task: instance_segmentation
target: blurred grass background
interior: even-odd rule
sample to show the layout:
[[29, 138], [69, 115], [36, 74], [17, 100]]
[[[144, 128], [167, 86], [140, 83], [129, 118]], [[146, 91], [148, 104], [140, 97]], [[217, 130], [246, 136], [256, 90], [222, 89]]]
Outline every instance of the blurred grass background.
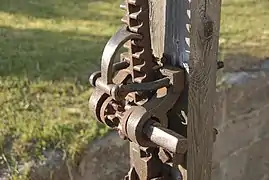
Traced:
[[[87, 79], [89, 74], [94, 70], [99, 69], [98, 63], [104, 46], [109, 37], [114, 33], [121, 24], [120, 19], [124, 13], [119, 9], [120, 0], [104, 0], [100, 1], [94, 0], [1, 0], [0, 5], [0, 168], [9, 168], [15, 173], [18, 164], [33, 159], [42, 159], [44, 150], [59, 149], [67, 153], [69, 159], [74, 159], [90, 141], [97, 137], [104, 135], [109, 130], [93, 120], [88, 109], [88, 101], [91, 91]], [[269, 0], [223, 0], [221, 26], [220, 47], [224, 60], [230, 56], [244, 54], [258, 59], [268, 55], [269, 43]], [[246, 56], [235, 56], [239, 59]]]

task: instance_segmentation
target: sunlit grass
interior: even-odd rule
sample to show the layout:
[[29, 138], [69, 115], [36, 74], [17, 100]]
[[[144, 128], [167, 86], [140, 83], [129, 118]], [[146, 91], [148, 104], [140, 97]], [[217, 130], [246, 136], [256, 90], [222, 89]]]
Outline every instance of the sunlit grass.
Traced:
[[103, 47], [108, 39], [116, 30], [120, 24], [120, 18], [119, 1], [108, 1], [104, 2], [98, 1], [65, 1], [57, 0], [49, 1], [27, 0], [23, 1], [6, 0], [1, 1], [0, 14], [0, 126], [0, 168], [9, 168], [11, 176], [16, 172], [17, 164], [26, 162], [35, 159], [42, 159], [45, 151], [58, 149], [65, 152], [68, 159], [74, 159], [91, 140], [106, 133], [108, 129], [93, 120], [88, 109], [88, 99], [91, 93], [87, 80], [89, 73], [98, 68], [96, 64], [99, 62]]
[[222, 46], [226, 49], [227, 53], [244, 53], [249, 54], [252, 56], [261, 57], [268, 56], [269, 44], [269, 7], [269, 1], [263, 0], [223, 0], [221, 20], [221, 38]]
[[55, 19], [51, 18], [42, 18], [30, 17], [25, 15], [17, 14], [13, 14], [6, 12], [0, 12], [0, 23], [2, 27], [8, 27], [16, 29], [25, 30], [29, 29], [40, 30], [46, 30], [52, 32], [62, 32], [66, 31], [71, 32], [77, 32], [79, 33], [92, 35], [103, 36], [111, 35], [113, 33], [113, 29], [117, 28], [119, 23], [114, 24], [108, 23], [110, 22], [106, 23], [106, 21], [90, 20], [76, 19], [72, 20], [64, 18]]

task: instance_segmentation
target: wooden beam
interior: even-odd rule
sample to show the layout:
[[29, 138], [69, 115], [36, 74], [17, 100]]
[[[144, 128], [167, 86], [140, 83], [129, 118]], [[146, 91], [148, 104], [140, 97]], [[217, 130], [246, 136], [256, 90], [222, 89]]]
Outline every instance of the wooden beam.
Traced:
[[188, 180], [210, 180], [211, 178], [213, 139], [213, 124], [214, 112], [213, 107], [215, 102], [216, 86], [216, 64], [218, 48], [220, 18], [221, 4], [221, 0], [193, 0], [191, 3], [191, 48], [189, 66], [190, 66], [189, 83], [189, 94], [188, 117], [188, 142], [189, 146], [188, 151], [188, 160], [187, 164], [188, 174]]

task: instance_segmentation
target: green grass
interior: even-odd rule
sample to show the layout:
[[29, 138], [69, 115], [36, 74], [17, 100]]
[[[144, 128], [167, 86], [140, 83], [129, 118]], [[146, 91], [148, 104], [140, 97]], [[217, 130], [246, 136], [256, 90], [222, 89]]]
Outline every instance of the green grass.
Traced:
[[2, 0], [0, 8], [0, 130], [0, 168], [11, 168], [11, 173], [15, 173], [17, 164], [21, 162], [26, 162], [32, 159], [41, 159], [44, 150], [59, 149], [66, 152], [69, 159], [73, 159], [93, 139], [106, 133], [108, 129], [93, 120], [89, 111], [87, 102], [91, 92], [87, 81], [88, 75], [97, 69], [103, 47], [108, 39], [120, 25], [120, 19], [121, 11], [118, 7], [120, 1], [105, 0], [107, 1], [73, 0]]
[[[68, 153], [68, 158], [73, 159], [91, 140], [106, 133], [108, 129], [93, 120], [88, 109], [87, 101], [91, 92], [87, 80], [89, 74], [100, 67], [98, 65], [103, 47], [108, 39], [120, 25], [120, 19], [123, 13], [118, 7], [121, 1], [107, 0], [99, 1], [93, 0], [1, 0], [0, 11], [0, 169], [10, 167], [14, 171], [17, 163], [35, 159], [42, 158], [42, 152], [46, 149], [60, 149]], [[231, 54], [246, 54], [246, 56], [262, 57], [268, 55], [269, 41], [269, 0], [223, 0], [220, 43], [222, 52], [225, 52], [225, 56]]]
[[221, 47], [225, 52], [234, 54], [242, 53], [250, 56], [261, 57], [268, 56], [269, 44], [269, 10], [268, 12], [269, 5], [269, 1], [265, 0], [223, 0], [222, 6], [221, 23], [221, 32], [220, 39]]

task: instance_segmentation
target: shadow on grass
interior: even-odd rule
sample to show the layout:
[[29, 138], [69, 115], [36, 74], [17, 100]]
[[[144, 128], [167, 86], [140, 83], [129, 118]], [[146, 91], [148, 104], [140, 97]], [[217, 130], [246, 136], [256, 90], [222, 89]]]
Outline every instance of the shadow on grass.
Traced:
[[[105, 44], [109, 37], [79, 34], [74, 31], [66, 32], [56, 32], [43, 30], [31, 29], [23, 30], [10, 28], [6, 26], [2, 27], [0, 22], [0, 76], [26, 76], [31, 79], [40, 78], [46, 80], [59, 80], [65, 78], [85, 78], [90, 72], [88, 71], [100, 68], [93, 64], [100, 61], [100, 57]], [[55, 22], [65, 20], [80, 20], [101, 22], [117, 24], [121, 24], [119, 15], [121, 14], [116, 10], [120, 4], [119, 0], [115, 1], [111, 0], [100, 1], [96, 0], [40, 0], [1, 0], [0, 12], [8, 13], [17, 16], [18, 21], [21, 15], [30, 18], [40, 18], [51, 19]]]
[[71, 20], [89, 20], [110, 21], [114, 21], [118, 20], [120, 22], [121, 17], [119, 17], [118, 12], [111, 10], [114, 8], [118, 8], [120, 12], [119, 6], [121, 1], [117, 0], [105, 0], [101, 1], [95, 0], [46, 0], [1, 0], [0, 12], [1, 11], [13, 14], [19, 14], [39, 18], [51, 18], [55, 19], [62, 18]]
[[99, 68], [96, 63], [100, 62], [100, 59], [104, 45], [108, 39], [108, 37], [88, 35], [83, 35], [73, 32], [52, 32], [40, 30], [22, 30], [3, 27], [0, 27], [0, 76], [16, 76], [20, 77], [25, 76], [30, 79], [40, 78], [43, 80], [59, 80], [65, 78], [76, 78], [85, 80], [91, 71], [89, 70], [95, 70]]

